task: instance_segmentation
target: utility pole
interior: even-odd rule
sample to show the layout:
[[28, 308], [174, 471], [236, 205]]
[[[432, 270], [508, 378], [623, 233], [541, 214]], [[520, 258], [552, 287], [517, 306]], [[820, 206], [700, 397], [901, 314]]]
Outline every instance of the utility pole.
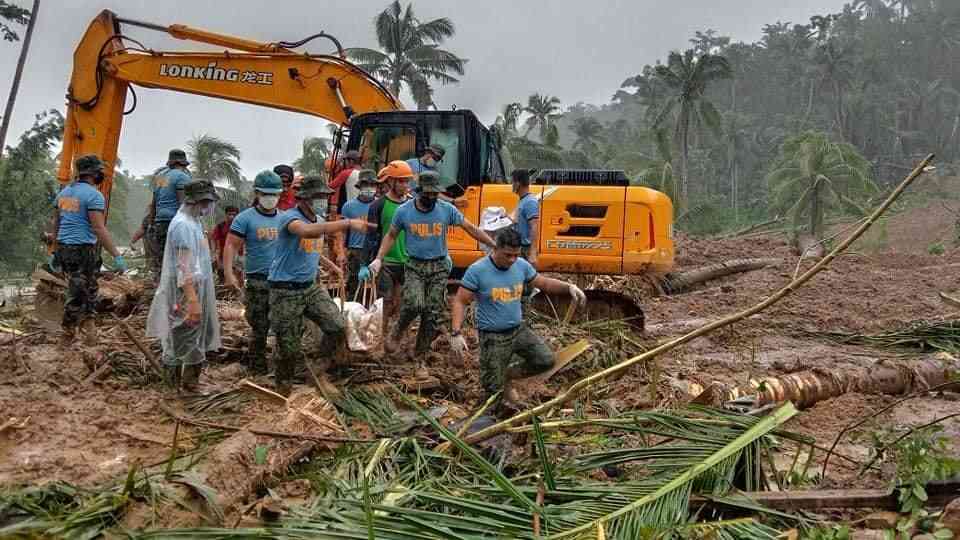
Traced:
[[34, 28], [38, 15], [40, 0], [34, 0], [30, 20], [27, 27], [23, 43], [17, 65], [9, 97], [6, 104], [0, 128], [0, 157], [5, 147], [5, 141], [9, 126], [23, 70], [27, 56]]

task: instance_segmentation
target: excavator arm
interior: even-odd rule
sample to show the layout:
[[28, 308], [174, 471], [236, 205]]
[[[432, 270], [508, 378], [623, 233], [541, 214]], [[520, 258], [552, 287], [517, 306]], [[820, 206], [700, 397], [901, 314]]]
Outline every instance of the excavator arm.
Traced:
[[[302, 45], [306, 40], [296, 43], [262, 43], [178, 25], [167, 27], [120, 18], [106, 9], [93, 20], [76, 50], [69, 90], [61, 159], [58, 177], [62, 184], [71, 180], [73, 159], [85, 154], [98, 154], [106, 164], [104, 181], [99, 188], [109, 202], [120, 134], [130, 85], [173, 90], [308, 114], [343, 125], [355, 114], [403, 109], [398, 100], [385, 87], [362, 70], [344, 59], [339, 43], [334, 40], [341, 56], [315, 55], [294, 52], [287, 47]], [[165, 32], [176, 38], [232, 48], [223, 52], [165, 52], [150, 50], [121, 33], [122, 23]], [[322, 33], [312, 37], [330, 37]]]

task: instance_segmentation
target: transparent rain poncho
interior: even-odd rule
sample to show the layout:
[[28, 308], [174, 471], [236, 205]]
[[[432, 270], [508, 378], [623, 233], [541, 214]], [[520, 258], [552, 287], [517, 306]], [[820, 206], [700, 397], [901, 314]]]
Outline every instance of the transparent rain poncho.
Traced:
[[[163, 260], [160, 281], [152, 302], [147, 321], [147, 336], [160, 338], [163, 351], [163, 364], [172, 366], [191, 365], [205, 362], [205, 352], [219, 349], [221, 344], [211, 257], [209, 245], [200, 218], [190, 214], [196, 210], [190, 205], [182, 205], [169, 226]], [[189, 295], [190, 290], [195, 291], [201, 310], [200, 319], [194, 322], [188, 320]]]

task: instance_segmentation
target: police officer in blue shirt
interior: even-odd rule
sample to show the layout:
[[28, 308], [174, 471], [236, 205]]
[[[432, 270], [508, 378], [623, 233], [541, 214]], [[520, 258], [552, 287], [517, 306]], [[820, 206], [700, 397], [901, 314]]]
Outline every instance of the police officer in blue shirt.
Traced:
[[342, 356], [345, 343], [345, 324], [340, 309], [333, 301], [325, 287], [316, 283], [319, 262], [328, 260], [322, 256], [325, 234], [354, 230], [366, 232], [368, 228], [366, 219], [344, 219], [329, 222], [325, 221], [330, 197], [333, 192], [321, 176], [306, 176], [296, 193], [297, 206], [281, 215], [275, 256], [271, 264], [267, 279], [270, 290], [270, 321], [277, 339], [278, 351], [275, 378], [278, 392], [289, 393], [297, 363], [301, 360], [301, 341], [305, 317], [317, 324], [324, 335], [320, 349], [326, 356], [327, 364]]
[[105, 225], [106, 202], [104, 196], [94, 187], [104, 180], [104, 165], [97, 155], [85, 155], [76, 160], [77, 179], [62, 190], [56, 197], [54, 214], [56, 246], [54, 261], [68, 276], [68, 287], [62, 323], [64, 345], [71, 345], [75, 339], [76, 327], [81, 326], [86, 344], [91, 346], [97, 344], [97, 333], [94, 317], [94, 304], [98, 290], [96, 274], [100, 266], [100, 259], [96, 245], [98, 241], [114, 258], [114, 264], [118, 270], [125, 271], [126, 265]]
[[[277, 208], [283, 187], [281, 177], [272, 171], [266, 170], [256, 175], [254, 182], [254, 190], [256, 194], [256, 205], [243, 211], [232, 222], [224, 250], [224, 261], [234, 261], [234, 255], [244, 248], [245, 258], [244, 270], [246, 282], [244, 298], [245, 302], [245, 317], [252, 330], [253, 334], [249, 342], [248, 366], [254, 373], [267, 374], [266, 345], [269, 328], [270, 304], [270, 291], [267, 279], [271, 264], [275, 256], [282, 218]], [[232, 264], [223, 268], [226, 286], [240, 289]]]
[[480, 379], [487, 398], [502, 391], [498, 405], [498, 414], [505, 414], [516, 405], [518, 398], [510, 383], [515, 379], [531, 376], [549, 370], [554, 364], [554, 354], [538, 336], [524, 323], [521, 300], [525, 286], [537, 287], [549, 294], [568, 294], [580, 306], [586, 301], [585, 294], [575, 285], [540, 275], [532, 265], [520, 257], [522, 242], [520, 234], [514, 228], [506, 228], [496, 232], [496, 246], [492, 254], [473, 263], [464, 275], [452, 306], [452, 319], [451, 350], [461, 358], [468, 346], [462, 332], [466, 309], [469, 304], [477, 302], [476, 317], [480, 347]]
[[192, 179], [187, 167], [189, 163], [185, 152], [180, 149], [171, 149], [168, 154], [167, 169], [158, 170], [154, 177], [153, 195], [151, 205], [152, 212], [151, 217], [154, 223], [153, 231], [155, 246], [158, 251], [155, 258], [155, 279], [159, 279], [168, 230], [170, 225], [184, 199], [184, 188]]
[[438, 200], [442, 190], [438, 173], [428, 171], [420, 174], [416, 198], [401, 205], [396, 211], [389, 231], [382, 241], [378, 254], [368, 269], [375, 275], [382, 266], [384, 257], [391, 249], [398, 235], [403, 231], [408, 260], [404, 268], [404, 287], [402, 293], [399, 319], [392, 335], [384, 341], [384, 352], [389, 355], [395, 353], [405, 331], [416, 318], [421, 318], [417, 336], [415, 354], [420, 361], [428, 352], [436, 331], [437, 322], [446, 306], [446, 282], [452, 267], [447, 248], [447, 229], [451, 226], [460, 226], [474, 239], [489, 246], [494, 247], [493, 239], [464, 217], [454, 205], [446, 201]]
[[412, 158], [406, 161], [412, 170], [414, 175], [414, 179], [409, 185], [411, 190], [415, 190], [418, 184], [418, 176], [425, 172], [436, 172], [440, 162], [442, 161], [446, 151], [440, 145], [430, 145], [424, 151], [420, 158]]
[[[359, 192], [357, 196], [344, 204], [341, 210], [341, 215], [347, 218], [361, 218], [365, 219], [368, 215], [370, 207], [374, 201], [377, 189], [377, 180], [375, 171], [366, 169], [358, 171], [358, 176], [356, 187]], [[358, 272], [365, 263], [367, 258], [366, 241], [366, 236], [365, 232], [351, 231], [346, 237], [347, 259], [346, 269], [347, 273], [347, 298], [352, 300], [359, 285]]]

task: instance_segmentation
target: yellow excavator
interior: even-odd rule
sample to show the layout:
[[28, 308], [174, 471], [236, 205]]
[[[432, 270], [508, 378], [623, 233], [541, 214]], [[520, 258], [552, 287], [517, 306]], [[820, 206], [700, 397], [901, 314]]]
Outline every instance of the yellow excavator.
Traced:
[[[421, 155], [430, 144], [443, 146], [447, 151], [438, 171], [448, 194], [469, 220], [478, 223], [483, 207], [502, 206], [511, 211], [518, 202], [509, 185], [508, 158], [497, 137], [469, 110], [407, 111], [385, 86], [348, 60], [338, 40], [322, 32], [295, 42], [263, 43], [175, 24], [168, 26], [123, 18], [106, 9], [91, 22], [74, 54], [58, 180], [64, 184], [72, 179], [71, 165], [77, 156], [97, 153], [107, 164], [106, 177], [99, 189], [109, 198], [123, 118], [138, 106], [133, 86], [166, 89], [313, 115], [341, 126], [335, 143], [336, 151], [358, 150], [369, 167]], [[667, 195], [645, 187], [632, 186], [622, 171], [586, 170], [540, 170], [531, 189], [541, 201], [539, 264], [540, 270], [584, 274], [624, 274], [665, 273], [673, 268], [673, 205]], [[162, 32], [179, 39], [223, 47], [223, 52], [157, 51], [122, 33], [130, 26]], [[483, 255], [476, 241], [457, 229], [449, 237], [450, 254], [457, 268], [464, 268]], [[316, 39], [330, 40], [338, 53], [332, 55], [303, 53], [295, 50]]]

